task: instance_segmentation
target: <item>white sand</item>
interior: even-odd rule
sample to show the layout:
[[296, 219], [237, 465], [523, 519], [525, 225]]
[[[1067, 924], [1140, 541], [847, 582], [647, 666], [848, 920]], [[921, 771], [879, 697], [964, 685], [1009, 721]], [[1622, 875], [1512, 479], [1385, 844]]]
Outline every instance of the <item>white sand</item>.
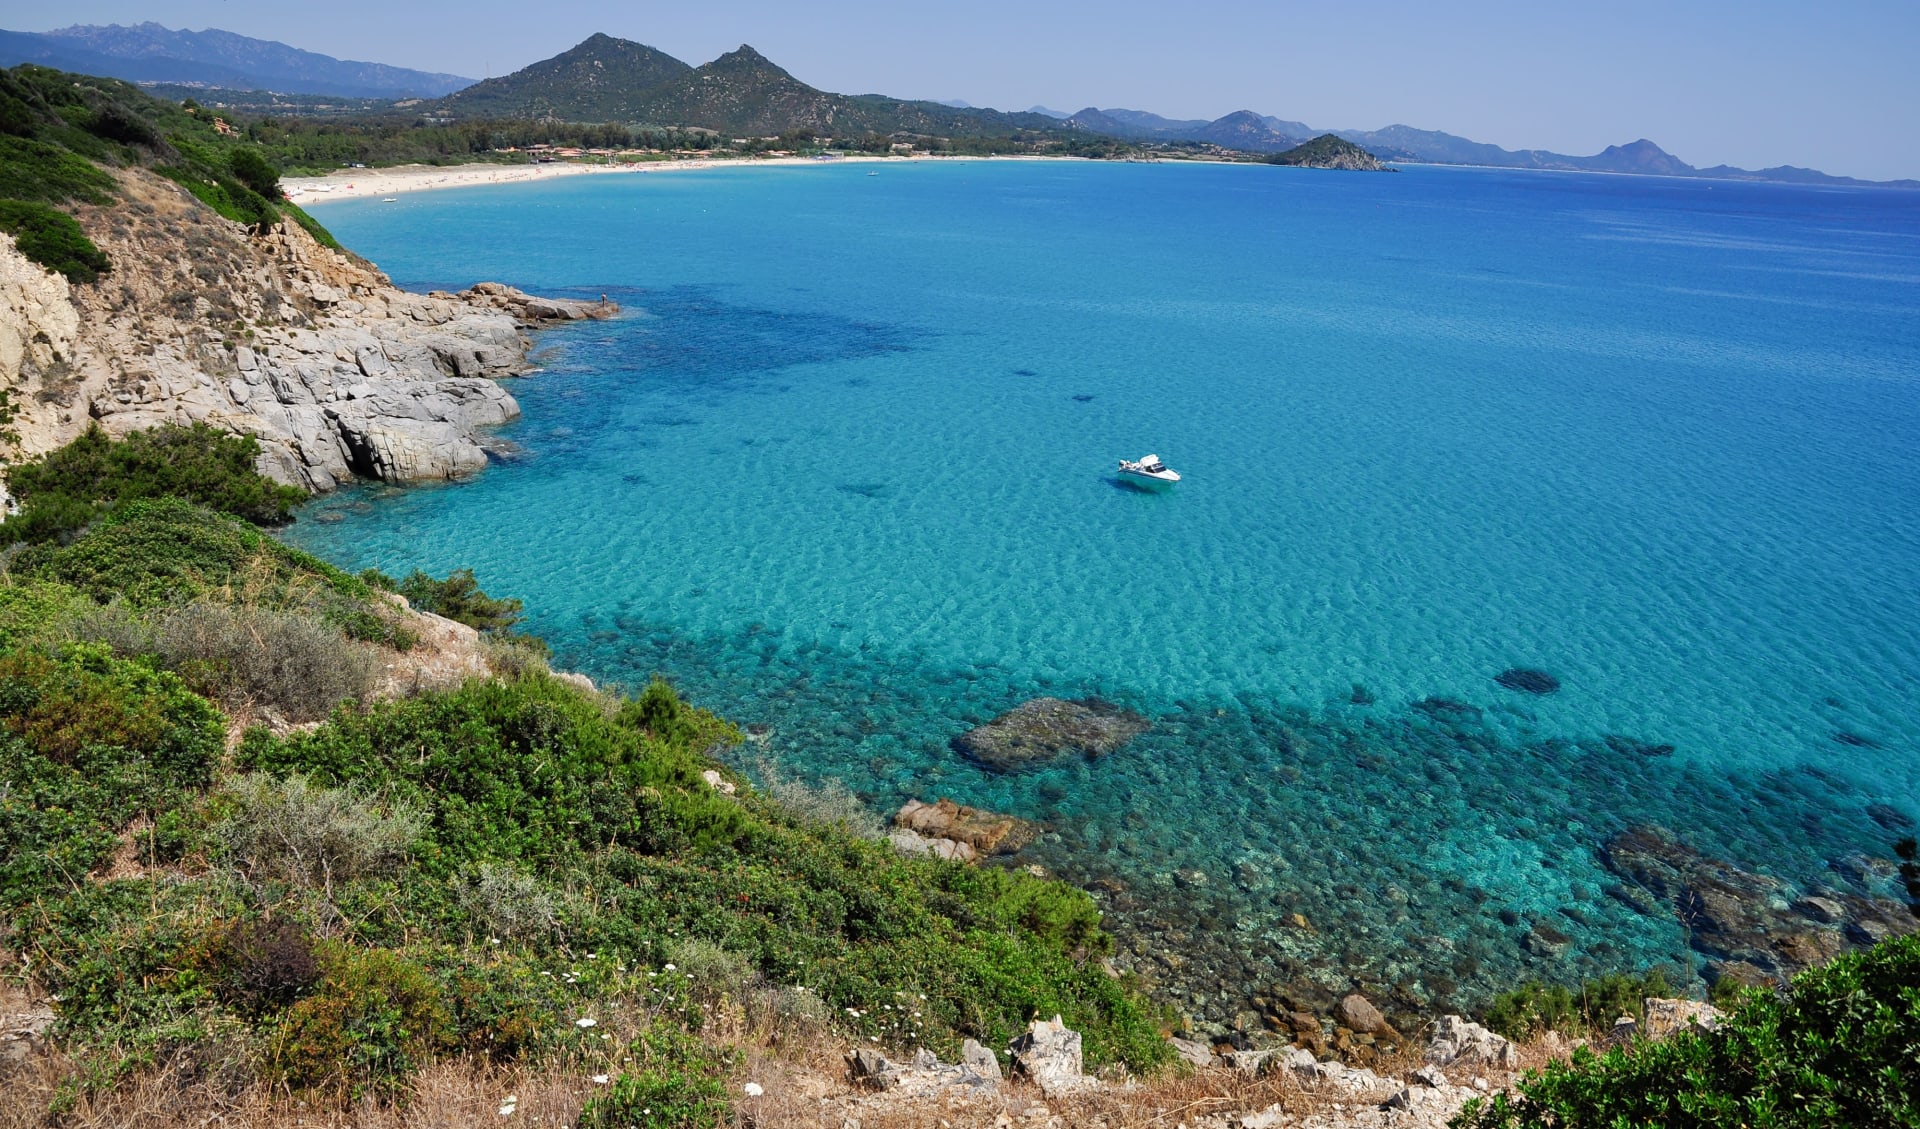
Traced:
[[479, 163], [446, 167], [415, 165], [378, 169], [347, 169], [321, 177], [284, 177], [281, 185], [292, 201], [306, 208], [333, 200], [369, 197], [394, 197], [420, 191], [526, 182], [575, 175], [638, 175], [722, 167], [789, 167], [851, 162], [900, 163], [915, 160], [961, 160], [973, 158], [917, 158], [856, 155], [826, 162], [805, 158], [735, 159], [694, 159], [606, 165], [567, 162], [521, 165]]

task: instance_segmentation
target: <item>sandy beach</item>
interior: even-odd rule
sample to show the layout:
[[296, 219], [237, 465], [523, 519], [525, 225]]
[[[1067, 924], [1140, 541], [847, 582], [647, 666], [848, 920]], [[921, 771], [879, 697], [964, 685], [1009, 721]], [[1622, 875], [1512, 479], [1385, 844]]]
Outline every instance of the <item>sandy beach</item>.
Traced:
[[857, 155], [825, 161], [802, 157], [755, 159], [697, 159], [606, 165], [566, 162], [520, 165], [482, 163], [454, 166], [412, 165], [378, 169], [344, 169], [323, 177], [288, 177], [281, 182], [290, 200], [305, 207], [336, 200], [369, 197], [394, 197], [422, 191], [528, 182], [577, 175], [641, 175], [723, 167], [790, 167], [849, 162], [902, 164], [914, 160], [967, 160], [971, 157], [892, 157]]

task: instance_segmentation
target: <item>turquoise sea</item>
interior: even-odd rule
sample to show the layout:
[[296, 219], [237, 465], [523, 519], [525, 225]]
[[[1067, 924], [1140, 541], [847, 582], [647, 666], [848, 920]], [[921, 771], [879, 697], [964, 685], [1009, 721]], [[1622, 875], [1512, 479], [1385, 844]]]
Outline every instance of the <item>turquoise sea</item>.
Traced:
[[[349, 492], [312, 506], [290, 538], [346, 566], [475, 570], [488, 591], [522, 596], [560, 664], [630, 685], [661, 671], [693, 699], [755, 728], [741, 767], [843, 781], [878, 809], [942, 795], [1046, 822], [1029, 859], [1098, 889], [1135, 965], [1150, 968], [1194, 1013], [1229, 1017], [1259, 985], [1383, 983], [1404, 999], [1469, 1002], [1523, 974], [1562, 979], [1659, 963], [1694, 968], [1680, 924], [1611, 896], [1598, 845], [1635, 822], [1670, 827], [1699, 849], [1812, 887], [1849, 852], [1884, 855], [1920, 806], [1920, 193], [1416, 167], [1387, 176], [1257, 167], [999, 161], [738, 169], [582, 178], [323, 205], [320, 219], [409, 288], [457, 288], [483, 279], [622, 302], [622, 318], [545, 333], [536, 376], [510, 384], [526, 415], [504, 432], [521, 454], [458, 486]], [[1154, 718], [1150, 732], [1112, 756], [1001, 777], [950, 750], [955, 735], [1039, 694], [1108, 699]], [[1113, 463], [1153, 451], [1186, 477], [1164, 497], [1123, 488]], [[1516, 665], [1549, 671], [1563, 688], [1532, 696], [1493, 681]], [[1566, 952], [1529, 951], [1519, 940], [1537, 922], [1572, 938]]]

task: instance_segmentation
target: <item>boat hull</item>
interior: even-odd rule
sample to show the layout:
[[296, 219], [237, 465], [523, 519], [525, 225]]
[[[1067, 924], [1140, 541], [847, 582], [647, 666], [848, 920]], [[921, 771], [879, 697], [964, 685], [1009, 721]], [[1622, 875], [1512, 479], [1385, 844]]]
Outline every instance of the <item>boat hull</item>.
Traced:
[[1121, 480], [1130, 485], [1142, 488], [1160, 490], [1170, 489], [1178, 482], [1178, 478], [1166, 478], [1124, 469], [1118, 472]]

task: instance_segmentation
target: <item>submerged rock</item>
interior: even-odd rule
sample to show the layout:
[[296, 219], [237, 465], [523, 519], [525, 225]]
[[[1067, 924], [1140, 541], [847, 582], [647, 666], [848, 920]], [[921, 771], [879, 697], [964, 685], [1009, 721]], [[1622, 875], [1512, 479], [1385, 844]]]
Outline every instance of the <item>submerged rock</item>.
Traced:
[[1803, 899], [1783, 880], [1745, 870], [1730, 862], [1704, 856], [1660, 828], [1640, 826], [1615, 834], [1602, 846], [1602, 860], [1608, 868], [1665, 903], [1687, 924], [1694, 949], [1728, 967], [1744, 967], [1776, 981], [1837, 954], [1845, 942], [1866, 946], [1892, 935], [1920, 930], [1920, 923], [1897, 902], [1831, 891]]
[[1150, 726], [1147, 718], [1099, 700], [1072, 701], [1045, 697], [1034, 699], [954, 739], [953, 747], [964, 755], [998, 771], [1013, 771], [1075, 750], [1091, 757], [1116, 751]]
[[1662, 757], [1671, 755], [1677, 750], [1673, 744], [1657, 744], [1626, 736], [1609, 734], [1602, 737], [1609, 750], [1623, 756]]
[[1551, 694], [1562, 688], [1559, 680], [1549, 673], [1534, 668], [1510, 668], [1496, 676], [1495, 680], [1499, 685], [1514, 691], [1538, 695]]

